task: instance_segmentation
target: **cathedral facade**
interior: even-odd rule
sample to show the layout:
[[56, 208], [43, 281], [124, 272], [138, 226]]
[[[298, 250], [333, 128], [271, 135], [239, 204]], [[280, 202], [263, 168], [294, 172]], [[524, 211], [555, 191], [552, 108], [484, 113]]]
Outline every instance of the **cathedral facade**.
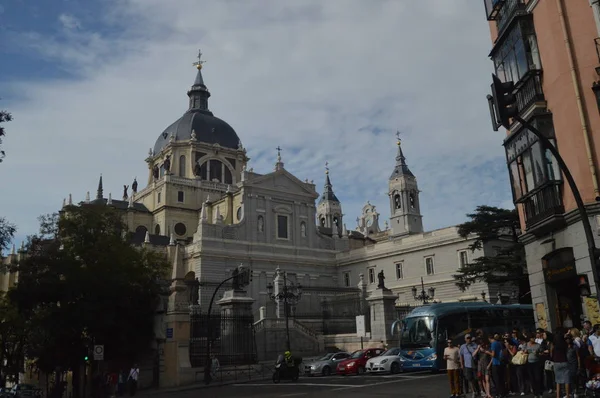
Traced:
[[[139, 190], [137, 181], [126, 187], [120, 199], [104, 194], [101, 176], [95, 198], [87, 194], [83, 202], [120, 208], [133, 237], [133, 243], [164, 251], [173, 265], [171, 295], [165, 303], [164, 311], [168, 319], [156, 326], [157, 339], [185, 341], [185, 332], [179, 332], [176, 325], [189, 325], [190, 302], [187, 294], [182, 293], [186, 282], [198, 280], [202, 289], [198, 305], [206, 312], [213, 289], [242, 263], [251, 269], [252, 278], [246, 293], [254, 300], [252, 309], [256, 319], [282, 316], [282, 311], [270, 301], [268, 286], [284, 271], [288, 281], [302, 285], [304, 294], [294, 310], [297, 314], [320, 314], [324, 301], [361, 288], [367, 295], [378, 287], [378, 276], [383, 271], [386, 287], [397, 295], [397, 307], [410, 307], [422, 304], [414, 295], [414, 290], [434, 292], [433, 300], [442, 302], [493, 299], [502, 292], [498, 288], [478, 282], [464, 292], [458, 289], [452, 275], [476, 257], [488, 255], [498, 248], [493, 241], [474, 253], [467, 248], [473, 240], [460, 237], [456, 226], [424, 232], [417, 179], [409, 169], [399, 140], [395, 161], [390, 159], [391, 174], [388, 179], [390, 219], [384, 221], [374, 205], [367, 202], [358, 217], [356, 228], [347, 228], [341, 202], [336, 195], [329, 170], [325, 172], [323, 190], [319, 193], [313, 181], [301, 180], [286, 170], [279, 150], [272, 170], [261, 173], [249, 168], [247, 152], [235, 130], [208, 109], [210, 93], [203, 79], [200, 60], [195, 81], [187, 93], [189, 104], [184, 114], [159, 134], [146, 159], [148, 171], [145, 187]], [[0, 290], [7, 290], [19, 279], [15, 273], [0, 274]], [[22, 253], [14, 250], [4, 262], [16, 261]], [[178, 366], [185, 366], [185, 355], [179, 355]], [[70, 195], [64, 205], [74, 203]], [[169, 355], [176, 358], [178, 347]]]

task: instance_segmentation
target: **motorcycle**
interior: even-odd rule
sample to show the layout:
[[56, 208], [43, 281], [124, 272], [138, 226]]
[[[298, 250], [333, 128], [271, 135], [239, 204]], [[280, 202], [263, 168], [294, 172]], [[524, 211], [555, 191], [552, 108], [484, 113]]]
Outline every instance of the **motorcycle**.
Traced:
[[279, 383], [281, 379], [295, 381], [299, 380], [299, 366], [295, 362], [294, 366], [284, 366], [280, 363], [276, 364], [272, 379], [275, 384]]

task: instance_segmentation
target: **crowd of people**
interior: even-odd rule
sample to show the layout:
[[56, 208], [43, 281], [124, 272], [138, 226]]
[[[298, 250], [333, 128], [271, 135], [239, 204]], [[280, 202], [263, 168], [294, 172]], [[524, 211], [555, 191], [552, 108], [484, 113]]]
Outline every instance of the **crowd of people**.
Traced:
[[505, 397], [511, 395], [531, 395], [541, 398], [544, 392], [555, 393], [557, 398], [566, 397], [575, 397], [585, 389], [585, 384], [590, 377], [600, 372], [600, 325], [592, 326], [590, 322], [585, 321], [581, 330], [577, 328], [557, 328], [553, 333], [539, 328], [534, 331], [513, 329], [511, 333], [486, 335], [481, 329], [472, 334], [464, 335], [464, 343], [458, 346], [449, 338], [444, 354], [447, 365], [451, 394], [452, 398], [471, 393], [473, 397], [479, 396], [487, 398]]

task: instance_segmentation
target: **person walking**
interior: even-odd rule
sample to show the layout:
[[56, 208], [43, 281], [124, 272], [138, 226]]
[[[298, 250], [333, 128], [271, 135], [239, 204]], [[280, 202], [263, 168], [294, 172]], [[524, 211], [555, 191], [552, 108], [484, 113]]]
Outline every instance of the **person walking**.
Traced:
[[570, 378], [569, 365], [567, 355], [568, 346], [565, 340], [565, 334], [564, 329], [560, 327], [556, 329], [551, 350], [551, 355], [553, 363], [554, 377], [556, 385], [556, 398], [561, 398], [561, 386], [564, 385], [566, 397], [570, 397]]
[[463, 376], [472, 391], [472, 397], [474, 398], [478, 392], [478, 387], [476, 371], [477, 367], [476, 363], [477, 359], [474, 354], [478, 347], [478, 345], [472, 340], [472, 336], [469, 334], [465, 334], [465, 343], [459, 348], [461, 368], [463, 372]]
[[490, 340], [490, 350], [492, 358], [491, 369], [491, 377], [494, 389], [493, 395], [499, 397], [504, 397], [506, 394], [505, 375], [506, 371], [506, 365], [502, 359], [502, 355], [504, 348], [500, 334], [495, 334]]
[[450, 398], [458, 398], [460, 395], [460, 379], [459, 375], [460, 365], [460, 357], [459, 348], [454, 345], [450, 338], [447, 342], [447, 346], [444, 351], [444, 358], [447, 363], [447, 372], [450, 386], [451, 394]]
[[139, 374], [140, 372], [138, 367], [137, 364], [134, 364], [129, 373], [128, 380], [129, 388], [129, 392], [130, 396], [134, 396], [135, 395], [137, 391]]
[[531, 335], [525, 347], [525, 349], [528, 355], [526, 367], [527, 366], [528, 381], [535, 398], [542, 398], [544, 387], [544, 361], [542, 361], [540, 357], [541, 345], [536, 342], [536, 335]]

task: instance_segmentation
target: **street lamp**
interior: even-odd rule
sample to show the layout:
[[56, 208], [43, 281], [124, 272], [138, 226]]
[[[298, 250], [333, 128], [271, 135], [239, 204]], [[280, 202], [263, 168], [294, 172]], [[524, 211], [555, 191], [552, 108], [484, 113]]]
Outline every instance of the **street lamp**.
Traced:
[[413, 286], [412, 291], [414, 299], [423, 302], [423, 304], [427, 304], [429, 300], [433, 300], [434, 298], [435, 292], [435, 288], [432, 286], [429, 287], [427, 293], [425, 290], [423, 279], [421, 276], [421, 290], [420, 294], [418, 294], [418, 290], [416, 286]]
[[270, 299], [277, 303], [284, 302], [284, 310], [286, 333], [286, 343], [287, 351], [291, 351], [289, 331], [289, 308], [290, 304], [296, 305], [302, 296], [302, 286], [299, 284], [295, 284], [290, 281], [288, 285], [287, 274], [284, 270], [283, 275], [283, 291], [275, 294], [273, 284], [270, 282], [267, 286], [267, 291]]

